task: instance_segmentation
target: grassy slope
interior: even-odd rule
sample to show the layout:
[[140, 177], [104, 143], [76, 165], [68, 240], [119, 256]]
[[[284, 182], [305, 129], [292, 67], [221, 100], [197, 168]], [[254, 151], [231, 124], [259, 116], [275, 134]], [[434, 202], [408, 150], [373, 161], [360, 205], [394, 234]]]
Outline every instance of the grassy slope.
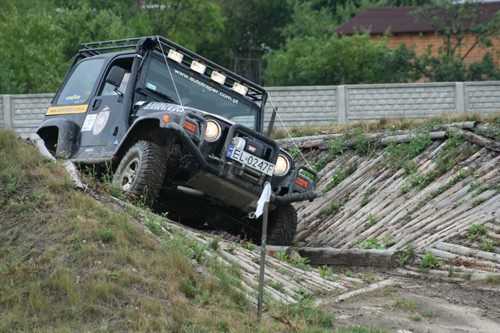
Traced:
[[[323, 314], [306, 299], [297, 305], [269, 304], [267, 314], [260, 323], [242, 293], [237, 291], [240, 271], [238, 267], [223, 267], [213, 260], [203, 258], [200, 254], [211, 249], [199, 247], [196, 241], [179, 234], [172, 237], [151, 226], [163, 220], [148, 213], [145, 223], [159, 236], [148, 233], [138, 221], [138, 209], [130, 206], [123, 210], [109, 204], [99, 203], [84, 193], [73, 188], [69, 176], [60, 164], [40, 156], [36, 149], [20, 142], [12, 132], [0, 130], [0, 332], [24, 331], [57, 332], [92, 331], [175, 332], [262, 332], [298, 331], [313, 332], [334, 331], [332, 316]], [[374, 329], [351, 328], [341, 332], [380, 332]], [[204, 267], [206, 274], [195, 273], [194, 267]], [[203, 265], [192, 264], [197, 260]]]

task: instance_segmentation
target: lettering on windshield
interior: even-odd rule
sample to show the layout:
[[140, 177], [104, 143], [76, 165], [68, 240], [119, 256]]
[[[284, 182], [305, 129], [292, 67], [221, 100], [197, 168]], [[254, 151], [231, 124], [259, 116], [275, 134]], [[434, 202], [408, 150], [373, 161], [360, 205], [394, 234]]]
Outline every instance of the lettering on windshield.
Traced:
[[204, 88], [213, 93], [218, 95], [223, 98], [235, 104], [239, 104], [239, 100], [228, 95], [223, 92], [218, 90], [219, 89], [214, 88], [207, 84], [203, 82], [176, 69], [174, 71], [177, 75], [181, 76], [186, 79]]

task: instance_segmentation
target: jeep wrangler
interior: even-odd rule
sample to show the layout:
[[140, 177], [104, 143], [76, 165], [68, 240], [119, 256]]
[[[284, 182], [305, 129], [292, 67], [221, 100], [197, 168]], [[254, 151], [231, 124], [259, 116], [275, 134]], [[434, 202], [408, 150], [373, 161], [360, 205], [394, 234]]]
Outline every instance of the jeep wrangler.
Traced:
[[291, 156], [280, 148], [278, 143], [263, 134], [265, 103], [268, 95], [265, 89], [230, 71], [160, 36], [89, 43], [81, 45], [37, 132], [47, 147], [56, 157], [70, 160], [80, 165], [112, 169], [114, 182], [129, 196], [146, 196], [151, 207], [194, 227], [219, 229], [238, 235], [247, 235], [258, 243], [261, 232], [262, 220], [250, 218], [266, 183], [270, 183], [272, 191], [269, 207], [268, 244], [287, 245], [293, 241], [297, 223], [297, 214], [291, 203], [304, 200], [313, 200], [317, 195], [315, 189], [318, 177], [315, 171], [303, 165], [296, 166]]

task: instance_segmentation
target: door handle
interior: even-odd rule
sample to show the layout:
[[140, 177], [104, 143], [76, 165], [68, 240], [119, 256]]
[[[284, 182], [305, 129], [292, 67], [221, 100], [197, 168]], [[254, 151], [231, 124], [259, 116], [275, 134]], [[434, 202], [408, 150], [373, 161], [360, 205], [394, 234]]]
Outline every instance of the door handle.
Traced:
[[100, 99], [95, 99], [92, 106], [92, 110], [96, 110], [100, 107], [102, 100]]

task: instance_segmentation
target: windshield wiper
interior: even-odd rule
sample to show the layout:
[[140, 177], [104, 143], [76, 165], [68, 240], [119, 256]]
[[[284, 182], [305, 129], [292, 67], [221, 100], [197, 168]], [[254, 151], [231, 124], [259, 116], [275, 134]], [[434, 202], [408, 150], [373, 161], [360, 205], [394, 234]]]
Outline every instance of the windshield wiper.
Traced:
[[[171, 97], [159, 91], [151, 89], [151, 88], [146, 87], [145, 90], [146, 90], [153, 93], [166, 100], [175, 104], [180, 104], [176, 101]], [[143, 90], [143, 88], [138, 88], [141, 90]]]

